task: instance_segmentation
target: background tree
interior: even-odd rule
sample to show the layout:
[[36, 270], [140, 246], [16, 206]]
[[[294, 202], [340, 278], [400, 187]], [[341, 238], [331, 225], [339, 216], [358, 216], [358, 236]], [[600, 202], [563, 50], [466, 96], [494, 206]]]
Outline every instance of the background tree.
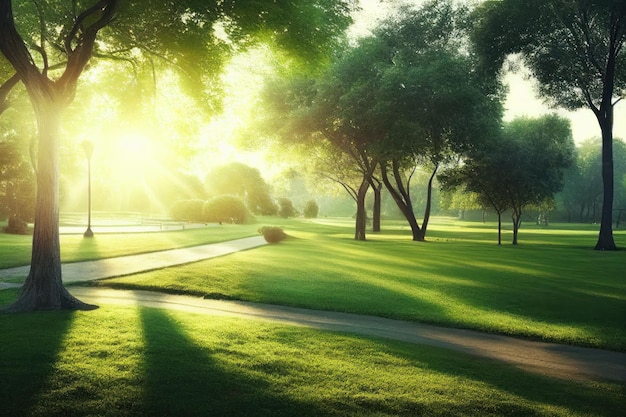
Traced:
[[214, 168], [208, 175], [205, 181], [207, 190], [212, 196], [223, 195], [232, 195], [237, 196], [246, 202], [247, 207], [255, 214], [268, 215], [273, 215], [277, 213], [278, 209], [270, 194], [270, 186], [263, 178], [259, 170], [239, 162], [234, 162]]
[[[38, 130], [37, 197], [31, 269], [20, 297], [10, 310], [74, 308], [92, 308], [72, 297], [62, 284], [58, 227], [59, 195], [58, 164], [62, 115], [74, 98], [79, 78], [94, 56], [115, 55], [132, 55], [135, 50], [161, 57], [185, 75], [190, 89], [210, 96], [216, 83], [214, 75], [220, 68], [221, 58], [236, 46], [262, 40], [278, 45], [295, 54], [301, 53], [311, 58], [320, 58], [324, 50], [349, 22], [348, 5], [342, 1], [212, 2], [179, 1], [175, 2], [119, 2], [115, 0], [94, 0], [88, 3], [55, 1], [41, 2], [16, 2], [0, 0], [0, 50], [24, 84], [36, 115]], [[218, 39], [215, 26], [219, 22], [229, 38], [228, 42]], [[95, 42], [100, 33], [105, 41]]]
[[537, 119], [518, 118], [505, 125], [500, 135], [487, 145], [470, 152], [460, 167], [443, 176], [442, 180], [452, 186], [465, 185], [468, 190], [477, 193], [481, 202], [491, 207], [498, 213], [499, 223], [499, 244], [500, 242], [500, 216], [507, 209], [511, 210], [513, 225], [513, 244], [518, 244], [518, 232], [521, 225], [523, 211], [528, 206], [542, 204], [562, 188], [564, 171], [572, 164], [574, 156], [574, 145], [569, 121], [553, 114]]
[[24, 160], [18, 145], [14, 142], [10, 141], [0, 141], [0, 218], [6, 219], [14, 216], [29, 222], [33, 221], [34, 215], [34, 205], [35, 187], [33, 174], [31, 165]]
[[475, 42], [491, 71], [500, 71], [508, 54], [519, 53], [538, 81], [540, 94], [555, 106], [561, 106], [569, 109], [590, 108], [597, 118], [602, 134], [602, 165], [603, 191], [602, 214], [599, 236], [595, 248], [599, 250], [616, 250], [612, 232], [612, 219], [614, 183], [613, 164], [613, 109], [626, 87], [626, 56], [622, 53], [626, 34], [626, 0], [531, 0], [525, 1], [509, 0], [485, 1], [478, 9], [476, 15], [478, 22], [474, 36]]

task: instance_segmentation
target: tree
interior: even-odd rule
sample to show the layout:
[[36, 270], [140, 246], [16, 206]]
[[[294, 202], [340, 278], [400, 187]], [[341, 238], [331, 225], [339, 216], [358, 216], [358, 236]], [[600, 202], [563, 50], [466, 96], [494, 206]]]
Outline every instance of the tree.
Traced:
[[277, 213], [278, 209], [270, 195], [270, 188], [266, 181], [263, 179], [259, 170], [239, 162], [233, 162], [215, 168], [210, 172], [205, 181], [207, 190], [213, 195], [234, 195], [239, 197], [246, 202], [249, 209], [255, 214], [268, 215], [273, 215]]
[[476, 14], [477, 22], [474, 39], [489, 69], [493, 71], [500, 71], [504, 60], [508, 54], [519, 53], [538, 81], [540, 94], [554, 105], [562, 106], [569, 109], [590, 108], [597, 118], [602, 134], [602, 167], [603, 191], [602, 214], [599, 235], [595, 250], [616, 250], [612, 232], [612, 216], [614, 193], [613, 154], [613, 108], [619, 100], [618, 96], [626, 89], [626, 57], [622, 51], [626, 37], [626, 0], [530, 0], [526, 1], [510, 0], [486, 1], [478, 9]]
[[[54, 1], [13, 2], [9, 0], [0, 0], [0, 51], [13, 68], [26, 89], [34, 110], [38, 126], [37, 195], [31, 269], [19, 299], [10, 309], [21, 310], [69, 308], [76, 309], [93, 309], [75, 298], [62, 286], [58, 220], [58, 164], [62, 116], [75, 96], [79, 78], [93, 57], [117, 55], [121, 59], [131, 60], [134, 54], [160, 57], [184, 74], [190, 90], [209, 97], [214, 91], [221, 61], [236, 45], [251, 44], [260, 40], [282, 47], [296, 55], [300, 52], [310, 59], [321, 59], [324, 50], [349, 22], [347, 3], [342, 1], [212, 2], [181, 1], [169, 2], [94, 0], [90, 3]], [[228, 40], [218, 39], [216, 25], [221, 25]], [[97, 42], [99, 35], [105, 41]]]
[[[463, 8], [457, 8], [449, 1], [434, 1], [425, 4], [421, 9], [404, 13], [400, 20], [390, 19], [375, 33], [389, 54], [384, 62], [374, 64], [384, 68], [376, 108], [388, 125], [385, 137], [379, 142], [380, 163], [383, 182], [411, 227], [413, 240], [421, 241], [425, 240], [431, 209], [433, 182], [440, 167], [454, 160], [455, 155], [477, 144], [486, 135], [497, 128], [502, 113], [495, 79], [481, 77], [476, 70], [475, 62], [466, 45], [467, 37], [465, 30], [467, 11]], [[410, 182], [418, 164], [429, 168], [430, 175], [426, 188], [426, 203], [421, 227], [415, 216], [410, 190]]]
[[319, 211], [319, 207], [316, 201], [314, 200], [310, 200], [305, 203], [303, 210], [303, 213], [304, 217], [309, 219], [313, 218], [317, 218]]
[[467, 154], [461, 166], [442, 176], [442, 181], [452, 188], [463, 185], [470, 191], [477, 193], [481, 203], [491, 207], [497, 212], [499, 221], [498, 243], [501, 243], [501, 215], [506, 209], [511, 209], [513, 226], [513, 244], [518, 244], [518, 235], [524, 209], [530, 205], [538, 205], [553, 197], [563, 186], [563, 172], [572, 164], [574, 156], [574, 145], [569, 121], [553, 114], [537, 119], [518, 118], [505, 125], [500, 135], [488, 144]]

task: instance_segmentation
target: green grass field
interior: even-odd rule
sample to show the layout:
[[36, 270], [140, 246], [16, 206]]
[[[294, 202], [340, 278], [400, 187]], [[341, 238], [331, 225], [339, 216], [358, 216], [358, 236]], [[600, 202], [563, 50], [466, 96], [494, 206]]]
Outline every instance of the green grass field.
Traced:
[[[97, 234], [91, 239], [84, 239], [82, 235], [61, 235], [62, 262], [74, 262], [94, 259], [107, 258], [126, 255], [193, 246], [230, 240], [249, 236], [257, 235], [258, 225], [237, 225], [225, 224], [220, 226], [182, 231], [143, 233]], [[0, 269], [16, 266], [28, 265], [30, 260], [32, 241], [32, 236], [23, 236], [0, 233]]]
[[[579, 345], [626, 351], [626, 251], [607, 253], [592, 251], [597, 231], [565, 227], [546, 229], [524, 228], [520, 234], [520, 246], [496, 246], [493, 225], [440, 220], [433, 225], [426, 243], [412, 242], [404, 226], [396, 225], [379, 234], [370, 234], [366, 243], [352, 240], [352, 222], [331, 220], [281, 222], [291, 238], [284, 242], [220, 258], [173, 268], [103, 281], [102, 285], [214, 296], [260, 302], [376, 315]], [[620, 232], [615, 235], [620, 246], [626, 246], [625, 233]]]
[[[0, 416], [320, 416], [621, 416], [626, 398], [624, 387], [615, 383], [565, 381], [539, 376], [500, 363], [435, 348], [239, 319], [216, 317], [146, 308], [104, 305], [92, 312], [58, 312], [0, 315]], [[437, 219], [424, 244], [410, 241], [407, 229], [400, 223], [385, 224], [383, 233], [369, 235], [366, 242], [354, 242], [350, 220], [320, 219], [315, 221], [263, 219], [258, 225], [220, 229], [210, 237], [193, 231], [142, 235], [99, 236], [93, 241], [63, 237], [63, 257], [75, 260], [170, 247], [224, 240], [252, 234], [263, 224], [281, 224], [291, 237], [282, 243], [188, 265], [103, 281], [106, 285], [215, 296], [394, 317], [582, 345], [626, 351], [626, 283], [624, 279], [626, 252], [601, 253], [591, 250], [598, 232], [592, 227], [557, 225], [545, 230], [527, 226], [520, 232], [520, 246], [496, 246], [494, 226]], [[0, 258], [30, 249], [17, 237], [0, 234]], [[0, 290], [0, 306], [16, 298], [17, 290]], [[625, 232], [615, 232], [618, 246], [626, 246]]]
[[85, 416], [402, 416], [620, 416], [624, 399], [623, 387], [610, 383], [582, 383], [552, 379], [524, 372], [507, 365], [434, 348], [239, 319], [214, 317], [146, 308], [105, 306], [92, 312], [35, 313], [0, 317], [0, 331], [4, 338], [0, 346], [0, 416], [27, 416], [58, 417]]

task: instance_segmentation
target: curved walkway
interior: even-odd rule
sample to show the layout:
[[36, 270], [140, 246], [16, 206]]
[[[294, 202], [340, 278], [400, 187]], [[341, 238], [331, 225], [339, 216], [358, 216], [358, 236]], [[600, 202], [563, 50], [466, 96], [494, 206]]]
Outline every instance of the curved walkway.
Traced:
[[[626, 384], [626, 353], [539, 342], [460, 329], [437, 327], [418, 323], [345, 313], [302, 309], [281, 306], [232, 301], [208, 300], [196, 297], [173, 295], [142, 291], [133, 291], [80, 287], [73, 286], [70, 292], [87, 302], [97, 304], [137, 305], [186, 311], [210, 315], [228, 316], [276, 322], [319, 329], [352, 333], [444, 348], [501, 361], [531, 372], [564, 379], [591, 380], [604, 379]], [[260, 246], [266, 243], [261, 236], [227, 242], [188, 248], [63, 265], [64, 282], [74, 282], [99, 279], [129, 274], [202, 260]], [[29, 267], [0, 270], [0, 279], [27, 276]]]

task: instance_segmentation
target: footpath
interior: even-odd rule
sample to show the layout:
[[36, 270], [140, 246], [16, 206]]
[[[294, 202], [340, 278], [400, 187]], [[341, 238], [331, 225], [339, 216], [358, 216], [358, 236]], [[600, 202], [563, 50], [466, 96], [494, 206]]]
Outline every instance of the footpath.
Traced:
[[[72, 286], [70, 291], [83, 301], [94, 304], [134, 305], [186, 311], [216, 316], [227, 316], [274, 322], [305, 327], [377, 337], [443, 348], [504, 362], [530, 372], [563, 379], [585, 380], [609, 380], [626, 385], [626, 353], [540, 342], [461, 329], [446, 328], [398, 320], [344, 313], [303, 309], [255, 303], [204, 299], [197, 297], [174, 295], [143, 291], [116, 290], [105, 288]], [[65, 283], [102, 279], [199, 261], [257, 247], [266, 244], [261, 235], [222, 243], [159, 252], [68, 264], [63, 264], [63, 279]], [[29, 271], [29, 266], [0, 270], [0, 289], [20, 286], [2, 281], [7, 279], [25, 277]]]

